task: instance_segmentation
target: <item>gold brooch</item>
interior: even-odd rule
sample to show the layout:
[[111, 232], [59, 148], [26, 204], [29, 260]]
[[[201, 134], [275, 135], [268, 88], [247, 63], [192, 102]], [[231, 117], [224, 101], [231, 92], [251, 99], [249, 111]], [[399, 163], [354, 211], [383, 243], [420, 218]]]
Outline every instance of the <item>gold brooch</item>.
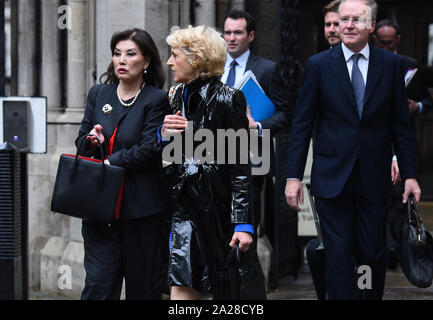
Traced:
[[111, 113], [113, 109], [109, 104], [105, 104], [107, 105], [104, 105], [102, 109], [103, 113], [107, 115]]

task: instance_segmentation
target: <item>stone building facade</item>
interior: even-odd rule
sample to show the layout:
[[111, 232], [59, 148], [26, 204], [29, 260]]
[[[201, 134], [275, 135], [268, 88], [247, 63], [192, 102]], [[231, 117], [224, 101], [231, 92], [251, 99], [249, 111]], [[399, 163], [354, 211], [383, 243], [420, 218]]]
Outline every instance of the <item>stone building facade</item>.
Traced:
[[[6, 7], [10, 10], [11, 50], [11, 73], [10, 86], [8, 94], [12, 96], [47, 96], [47, 154], [28, 154], [29, 272], [30, 290], [55, 293], [72, 298], [79, 298], [84, 284], [85, 275], [83, 265], [84, 252], [81, 233], [81, 220], [60, 215], [50, 211], [51, 199], [60, 153], [76, 153], [74, 144], [84, 112], [86, 95], [91, 86], [98, 82], [99, 78], [106, 69], [111, 59], [109, 44], [111, 36], [114, 32], [135, 27], [143, 28], [152, 35], [158, 47], [163, 61], [167, 60], [170, 51], [164, 40], [172, 25], [187, 25], [192, 23], [214, 25], [221, 14], [221, 8], [227, 10], [233, 7], [244, 8], [244, 1], [186, 0], [42, 0], [38, 1], [20, 0], [7, 0]], [[63, 286], [59, 281], [67, 270], [71, 277], [71, 283]], [[171, 83], [171, 77], [167, 69], [167, 88]], [[190, 21], [192, 12], [195, 21]]]

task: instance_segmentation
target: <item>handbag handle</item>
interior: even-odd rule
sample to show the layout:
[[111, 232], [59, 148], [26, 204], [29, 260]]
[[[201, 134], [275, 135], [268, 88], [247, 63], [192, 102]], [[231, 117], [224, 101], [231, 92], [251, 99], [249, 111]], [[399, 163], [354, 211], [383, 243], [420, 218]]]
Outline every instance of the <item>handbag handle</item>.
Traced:
[[236, 256], [236, 260], [237, 266], [240, 266], [241, 263], [240, 262], [239, 247], [237, 243], [232, 247], [232, 248], [228, 256], [227, 256], [225, 261], [225, 265], [229, 265], [233, 258], [233, 256]]
[[414, 226], [416, 229], [418, 239], [418, 243], [422, 243], [424, 242], [421, 238], [422, 226], [423, 222], [419, 211], [419, 207], [415, 198], [413, 194], [410, 194], [408, 199], [408, 203], [407, 207], [408, 209], [408, 215], [409, 223], [411, 224], [415, 224]]
[[97, 190], [101, 190], [102, 188], [103, 181], [105, 172], [105, 166], [103, 153], [102, 144], [97, 136], [92, 134], [88, 134], [84, 135], [77, 149], [77, 151], [75, 157], [74, 167], [71, 173], [71, 174], [69, 182], [71, 186], [74, 182], [76, 174], [76, 170], [78, 166], [81, 159], [80, 159], [78, 154], [83, 144], [87, 139], [85, 139], [89, 136], [95, 137], [97, 139], [101, 161], [101, 172], [98, 179]]
[[[238, 267], [242, 266], [241, 265], [240, 256], [240, 251], [238, 243], [236, 243], [232, 248], [225, 260], [225, 265], [230, 265], [230, 263], [235, 255], [236, 258], [236, 262]], [[251, 251], [249, 250], [255, 250], [254, 245], [252, 242], [247, 252], [244, 253], [248, 256], [250, 264], [252, 262]]]

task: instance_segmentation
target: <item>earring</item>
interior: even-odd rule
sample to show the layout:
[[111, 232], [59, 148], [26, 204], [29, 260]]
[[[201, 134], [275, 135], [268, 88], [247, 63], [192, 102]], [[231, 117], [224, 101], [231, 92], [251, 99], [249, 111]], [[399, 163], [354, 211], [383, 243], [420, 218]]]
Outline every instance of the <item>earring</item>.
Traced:
[[192, 63], [192, 68], [195, 69], [197, 68], [197, 63], [198, 62], [194, 61]]
[[143, 73], [146, 74], [147, 74], [147, 69], [144, 69]]

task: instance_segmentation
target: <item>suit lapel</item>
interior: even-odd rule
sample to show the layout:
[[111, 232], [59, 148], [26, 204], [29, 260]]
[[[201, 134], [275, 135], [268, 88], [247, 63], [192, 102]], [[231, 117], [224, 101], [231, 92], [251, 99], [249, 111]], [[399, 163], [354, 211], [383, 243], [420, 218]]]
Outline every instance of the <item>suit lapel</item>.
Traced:
[[344, 55], [340, 44], [339, 46], [333, 49], [331, 53], [331, 68], [339, 82], [343, 90], [350, 101], [354, 110], [357, 110], [355, 97], [351, 81], [349, 75], [346, 62], [344, 56]]
[[257, 63], [257, 59], [255, 55], [250, 52], [244, 72], [248, 71], [253, 69]]
[[382, 56], [379, 51], [374, 46], [370, 46], [370, 57], [367, 78], [364, 101], [364, 112], [368, 102], [370, 98], [382, 73], [383, 66], [380, 62]]
[[102, 127], [103, 125], [104, 133], [109, 137], [111, 137], [115, 129], [123, 118], [127, 115], [129, 107], [122, 106], [117, 96], [117, 85], [113, 85], [109, 101], [113, 109], [111, 113], [103, 116]]

